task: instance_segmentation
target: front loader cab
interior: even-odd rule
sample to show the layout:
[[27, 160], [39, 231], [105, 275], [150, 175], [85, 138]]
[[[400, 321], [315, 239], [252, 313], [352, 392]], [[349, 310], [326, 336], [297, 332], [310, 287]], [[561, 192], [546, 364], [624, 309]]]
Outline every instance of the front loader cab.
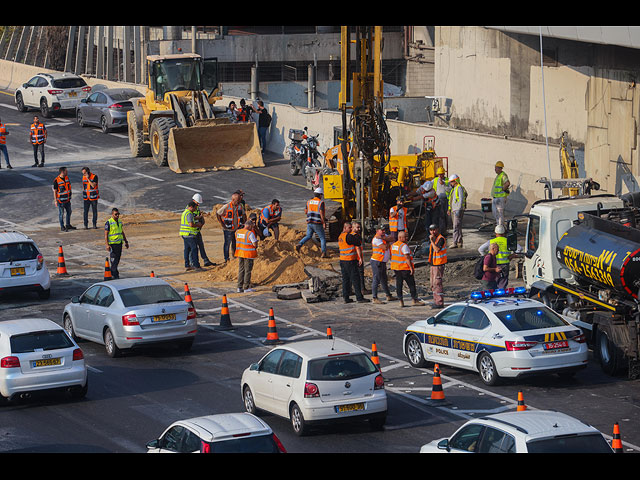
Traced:
[[197, 91], [202, 91], [202, 62], [200, 56], [172, 55], [173, 56], [153, 57], [149, 58], [149, 87], [154, 93], [155, 100], [159, 102], [164, 100], [165, 94], [172, 92]]

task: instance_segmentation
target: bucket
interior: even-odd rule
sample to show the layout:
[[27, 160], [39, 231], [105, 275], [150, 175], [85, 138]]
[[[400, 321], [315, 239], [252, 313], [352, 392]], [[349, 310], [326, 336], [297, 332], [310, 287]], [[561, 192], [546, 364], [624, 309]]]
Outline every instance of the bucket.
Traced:
[[488, 198], [482, 198], [481, 201], [481, 208], [482, 212], [487, 213], [492, 212], [492, 199]]

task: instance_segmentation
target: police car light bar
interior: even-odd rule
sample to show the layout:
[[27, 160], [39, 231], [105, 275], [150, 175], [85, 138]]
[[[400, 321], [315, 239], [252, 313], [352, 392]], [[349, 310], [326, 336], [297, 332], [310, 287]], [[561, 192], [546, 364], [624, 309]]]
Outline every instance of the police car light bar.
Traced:
[[514, 288], [500, 289], [491, 290], [477, 291], [471, 292], [470, 297], [472, 299], [477, 300], [509, 296], [522, 295], [526, 293], [526, 287], [518, 287]]

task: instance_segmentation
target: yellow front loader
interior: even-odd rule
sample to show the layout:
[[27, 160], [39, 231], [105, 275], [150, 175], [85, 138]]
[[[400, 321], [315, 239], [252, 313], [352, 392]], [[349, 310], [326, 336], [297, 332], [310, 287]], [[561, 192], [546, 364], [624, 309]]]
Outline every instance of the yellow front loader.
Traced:
[[226, 117], [216, 118], [213, 107], [218, 89], [216, 59], [204, 59], [198, 54], [172, 54], [147, 56], [148, 87], [144, 98], [135, 100], [133, 110], [128, 113], [128, 129], [131, 152], [134, 157], [152, 156], [157, 166], [167, 166], [177, 174], [216, 169], [260, 167], [264, 165], [255, 123], [230, 123]]

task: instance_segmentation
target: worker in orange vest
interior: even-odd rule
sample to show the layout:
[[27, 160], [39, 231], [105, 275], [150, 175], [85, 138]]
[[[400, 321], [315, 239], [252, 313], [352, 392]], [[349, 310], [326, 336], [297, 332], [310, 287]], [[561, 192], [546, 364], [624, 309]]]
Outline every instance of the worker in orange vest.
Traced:
[[[54, 197], [53, 204], [58, 206], [59, 214], [59, 220], [61, 231], [65, 232], [77, 229], [70, 224], [71, 208], [71, 199], [72, 195], [71, 186], [67, 173], [67, 167], [60, 167], [58, 176], [55, 177], [52, 186]], [[64, 215], [66, 211], [66, 224], [64, 221]]]
[[13, 168], [10, 163], [9, 158], [8, 152], [6, 144], [6, 137], [9, 133], [6, 128], [6, 124], [5, 126], [0, 119], [0, 151], [4, 154], [6, 165], [9, 170]]
[[372, 303], [378, 304], [383, 303], [378, 298], [378, 286], [381, 285], [386, 295], [388, 301], [394, 300], [390, 293], [388, 285], [387, 266], [390, 257], [389, 250], [390, 242], [396, 240], [390, 235], [388, 235], [384, 228], [378, 227], [375, 235], [372, 241], [372, 252], [370, 262], [373, 276], [372, 281]]
[[437, 225], [433, 224], [430, 226], [429, 247], [430, 279], [434, 301], [433, 308], [444, 308], [443, 291], [443, 279], [445, 266], [447, 262], [447, 256], [446, 239], [441, 235]]
[[250, 287], [251, 283], [251, 274], [254, 260], [257, 256], [257, 239], [253, 230], [254, 226], [253, 222], [247, 221], [242, 228], [238, 229], [235, 233], [236, 244], [235, 255], [239, 261], [238, 271], [237, 290], [238, 293], [256, 291]]
[[402, 293], [403, 283], [406, 282], [409, 288], [411, 296], [413, 300], [413, 305], [424, 305], [424, 302], [418, 298], [416, 288], [414, 276], [415, 269], [410, 249], [406, 242], [408, 236], [406, 231], [402, 231], [398, 233], [398, 240], [390, 246], [390, 264], [391, 268], [394, 272], [396, 280], [396, 293], [401, 307], [405, 307]]
[[246, 219], [246, 215], [242, 203], [242, 194], [234, 192], [231, 197], [231, 201], [227, 203], [217, 210], [216, 216], [223, 230], [224, 239], [223, 248], [224, 261], [229, 262], [229, 252], [231, 247], [231, 253], [235, 255], [236, 244], [235, 233]]
[[[40, 121], [38, 116], [34, 116], [33, 123], [30, 127], [30, 140], [33, 146], [35, 164], [31, 167], [43, 167], [45, 162], [45, 155], [44, 148], [47, 138], [47, 130], [44, 124]], [[38, 164], [38, 152], [40, 152], [41, 162]]]
[[352, 226], [351, 222], [344, 222], [343, 230], [338, 239], [340, 255], [340, 266], [342, 278], [342, 289], [343, 299], [345, 303], [351, 303], [354, 301], [350, 298], [352, 286], [358, 303], [366, 303], [370, 301], [364, 298], [362, 291], [362, 287], [358, 270], [358, 265], [363, 263], [363, 259], [361, 255], [361, 250], [357, 248], [361, 245], [361, 241], [357, 237], [352, 234]]
[[395, 242], [398, 240], [398, 232], [406, 230], [407, 214], [407, 209], [404, 205], [402, 200], [399, 196], [396, 201], [396, 205], [391, 208], [389, 214], [389, 228]]
[[88, 230], [88, 219], [89, 209], [92, 209], [92, 217], [93, 228], [97, 229], [97, 206], [99, 197], [98, 180], [98, 176], [93, 173], [91, 173], [89, 167], [83, 167], [82, 172], [83, 176], [82, 180], [83, 184], [83, 196], [84, 206], [83, 214], [84, 228]]
[[319, 187], [314, 190], [314, 196], [312, 199], [308, 200], [305, 209], [307, 226], [307, 230], [306, 234], [295, 247], [296, 251], [299, 252], [302, 246], [313, 237], [314, 232], [319, 239], [321, 246], [321, 255], [323, 258], [327, 258], [326, 247], [326, 242], [324, 230], [326, 226], [325, 210], [325, 206], [323, 198], [323, 187]]

